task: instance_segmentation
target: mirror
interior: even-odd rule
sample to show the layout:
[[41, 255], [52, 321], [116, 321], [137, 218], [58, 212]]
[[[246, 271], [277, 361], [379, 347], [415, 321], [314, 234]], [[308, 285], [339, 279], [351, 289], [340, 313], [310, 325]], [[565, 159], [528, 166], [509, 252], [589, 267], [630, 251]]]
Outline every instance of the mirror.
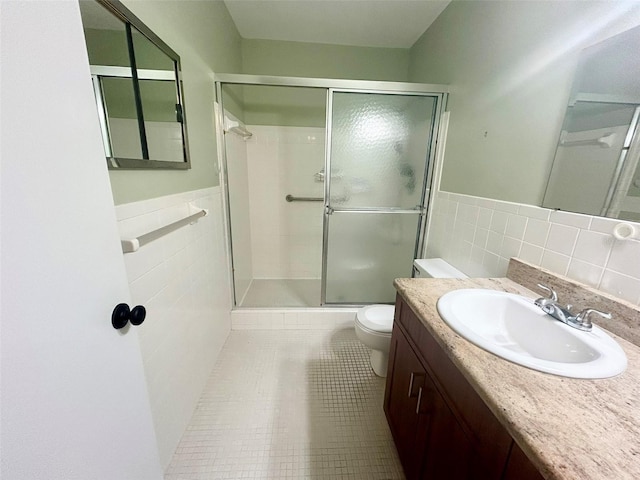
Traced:
[[640, 221], [640, 130], [638, 126], [640, 112], [640, 26], [584, 50], [581, 55], [554, 160], [542, 205], [543, 207], [634, 221]]
[[190, 167], [185, 119], [180, 78], [180, 57], [117, 0], [80, 1], [80, 7], [96, 101], [107, 162], [110, 169], [146, 169], [151, 168], [186, 169]]

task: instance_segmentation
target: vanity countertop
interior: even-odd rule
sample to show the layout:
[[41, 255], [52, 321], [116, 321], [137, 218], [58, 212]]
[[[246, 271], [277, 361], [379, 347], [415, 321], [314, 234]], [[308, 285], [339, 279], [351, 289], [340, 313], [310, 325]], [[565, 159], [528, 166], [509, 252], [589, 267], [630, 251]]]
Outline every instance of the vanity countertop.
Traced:
[[450, 291], [465, 288], [484, 288], [510, 292], [533, 298], [541, 296], [507, 278], [471, 279], [395, 279], [396, 289], [499, 420], [546, 479], [598, 479], [640, 479], [640, 363], [640, 347], [612, 334], [626, 353], [628, 360], [627, 370], [618, 376], [607, 379], [589, 380], [565, 378], [532, 370], [500, 358], [474, 345], [454, 332], [440, 317], [435, 305], [440, 296]]

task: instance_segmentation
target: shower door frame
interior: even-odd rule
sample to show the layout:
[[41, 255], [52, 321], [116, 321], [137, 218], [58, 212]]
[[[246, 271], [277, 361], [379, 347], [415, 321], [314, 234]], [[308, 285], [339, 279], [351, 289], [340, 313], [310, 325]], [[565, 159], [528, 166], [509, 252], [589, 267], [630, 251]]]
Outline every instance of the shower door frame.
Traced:
[[[325, 161], [325, 176], [324, 193], [325, 205], [323, 219], [322, 271], [321, 284], [321, 307], [357, 307], [363, 304], [341, 303], [326, 303], [329, 238], [329, 218], [334, 212], [364, 214], [401, 214], [418, 215], [418, 221], [414, 246], [413, 259], [420, 257], [424, 249], [424, 242], [426, 234], [427, 216], [431, 196], [427, 194], [432, 184], [436, 157], [437, 137], [440, 125], [440, 119], [446, 106], [447, 92], [423, 91], [419, 89], [410, 90], [346, 88], [330, 88], [327, 95], [326, 132]], [[353, 208], [337, 209], [330, 206], [331, 174], [331, 156], [333, 97], [333, 93], [345, 93], [426, 97], [434, 99], [434, 106], [431, 115], [431, 128], [429, 138], [430, 143], [425, 160], [425, 166], [420, 199], [420, 204], [414, 209], [392, 208]]]
[[[223, 85], [243, 85], [318, 88], [326, 91], [326, 102], [327, 114], [325, 120], [325, 172], [329, 171], [329, 153], [331, 131], [330, 104], [333, 92], [337, 91], [355, 93], [416, 95], [435, 97], [434, 117], [431, 136], [432, 141], [429, 149], [422, 195], [422, 209], [416, 239], [414, 257], [420, 255], [424, 248], [428, 208], [431, 195], [426, 195], [427, 190], [432, 187], [440, 118], [445, 111], [450, 87], [446, 85], [399, 82], [318, 78], [233, 74], [214, 74], [214, 94], [215, 102], [214, 109], [219, 161], [218, 170], [223, 203], [225, 230], [225, 239], [229, 256], [228, 261], [228, 276], [232, 293], [232, 309], [239, 308], [235, 287], [233, 251], [227, 161], [227, 149], [224, 131], [224, 105], [222, 91]], [[356, 307], [362, 304], [325, 304], [326, 287], [327, 225], [328, 192], [327, 183], [327, 176], [325, 176], [323, 228], [321, 295], [321, 307]]]

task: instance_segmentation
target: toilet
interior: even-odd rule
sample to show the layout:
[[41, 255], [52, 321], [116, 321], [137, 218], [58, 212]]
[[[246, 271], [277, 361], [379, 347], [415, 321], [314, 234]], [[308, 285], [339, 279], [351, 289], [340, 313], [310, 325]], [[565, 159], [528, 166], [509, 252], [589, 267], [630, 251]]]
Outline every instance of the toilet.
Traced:
[[[386, 377], [389, 353], [394, 317], [394, 306], [377, 304], [363, 307], [357, 311], [355, 319], [355, 330], [357, 338], [365, 345], [371, 349], [370, 360], [371, 367], [377, 376]], [[466, 275], [440, 258], [433, 259], [418, 259], [414, 261], [414, 277], [423, 278], [467, 278]]]

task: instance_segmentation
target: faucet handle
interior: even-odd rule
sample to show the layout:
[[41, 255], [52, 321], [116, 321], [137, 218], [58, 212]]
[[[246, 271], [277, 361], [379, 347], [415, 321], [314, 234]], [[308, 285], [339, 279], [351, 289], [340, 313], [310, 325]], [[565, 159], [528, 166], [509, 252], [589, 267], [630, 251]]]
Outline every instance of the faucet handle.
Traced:
[[537, 284], [537, 286], [549, 294], [547, 298], [555, 302], [559, 299], [558, 298], [557, 293], [553, 289], [548, 287], [545, 285], [541, 284]]
[[590, 308], [588, 308], [583, 310], [577, 314], [576, 319], [582, 326], [586, 327], [591, 328], [592, 324], [590, 317], [592, 314], [596, 314], [606, 319], [611, 319], [612, 315], [609, 313]]

